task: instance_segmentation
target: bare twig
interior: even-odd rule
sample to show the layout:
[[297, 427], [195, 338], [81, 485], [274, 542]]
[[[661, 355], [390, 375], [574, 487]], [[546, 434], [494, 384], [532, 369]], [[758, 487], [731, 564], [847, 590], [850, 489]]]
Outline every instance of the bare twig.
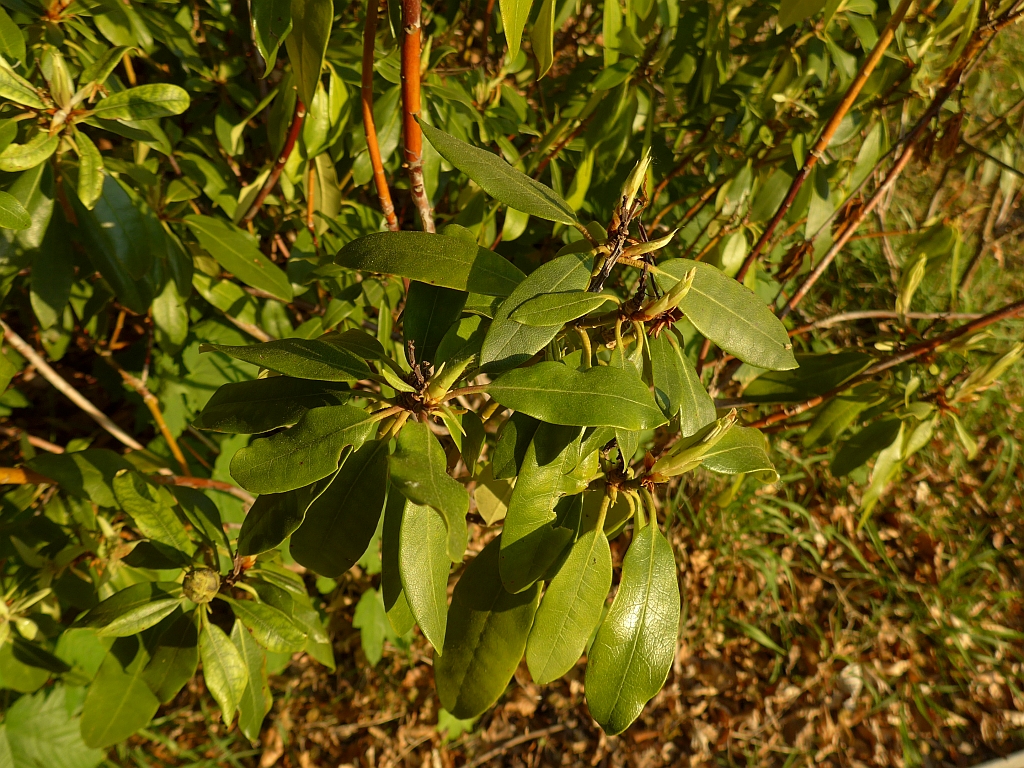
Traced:
[[377, 0], [367, 0], [366, 18], [363, 35], [361, 94], [364, 131], [376, 190], [383, 214], [389, 230], [398, 231], [399, 227], [386, 177], [385, 178], [373, 113], [373, 72], [375, 39], [379, 10]]
[[286, 163], [294, 148], [301, 130], [306, 113], [306, 106], [297, 98], [295, 111], [284, 146], [276, 161], [266, 181], [249, 209], [241, 220], [241, 224], [247, 224], [253, 220], [266, 198], [275, 187]]
[[211, 479], [186, 476], [164, 475], [149, 476], [149, 480], [155, 484], [170, 485], [192, 488], [200, 490], [217, 490], [234, 496], [247, 504], [252, 504], [256, 498], [244, 490], [229, 483]]
[[0, 319], [0, 327], [4, 332], [4, 339], [20, 354], [28, 360], [47, 381], [88, 415], [105, 430], [127, 447], [133, 450], [144, 451], [144, 447], [130, 435], [125, 432], [63, 378], [23, 339], [4, 321]]
[[187, 462], [176, 439], [170, 430], [163, 416], [158, 400], [141, 380], [123, 368], [113, 357], [109, 351], [99, 350], [98, 352], [120, 375], [123, 381], [131, 387], [143, 400], [181, 469], [185, 476], [191, 475]]
[[424, 231], [435, 232], [432, 208], [425, 189], [422, 163], [423, 153], [422, 132], [418, 121], [421, 110], [420, 75], [421, 41], [421, 0], [402, 0], [402, 21], [401, 80], [403, 109], [404, 157], [408, 170], [413, 201], [419, 214]]
[[809, 153], [803, 166], [794, 178], [783, 202], [746, 258], [736, 276], [737, 280], [742, 281], [751, 266], [761, 253], [777, 227], [792, 205], [800, 189], [827, 148], [840, 124], [855, 102], [864, 86], [891, 43], [895, 32], [914, 0], [901, 0], [868, 57], [841, 101], [823, 129], [821, 134]]
[[791, 337], [816, 329], [827, 328], [847, 322], [853, 322], [866, 319], [895, 319], [903, 317], [914, 320], [922, 319], [929, 320], [954, 320], [973, 319], [983, 316], [977, 313], [906, 312], [902, 314], [894, 311], [884, 310], [865, 310], [845, 312], [815, 321], [795, 328], [788, 332]]
[[313, 241], [315, 247], [319, 248], [319, 243], [314, 221], [315, 205], [316, 166], [314, 158], [308, 158], [307, 163], [306, 191], [307, 193], [307, 207], [305, 219], [305, 224], [312, 237]]
[[548, 727], [531, 731], [510, 739], [471, 762], [466, 768], [477, 768], [488, 763], [516, 746], [566, 730], [563, 724], [556, 724]]
[[12, 426], [0, 427], [0, 432], [15, 439], [19, 439], [23, 437], [32, 446], [51, 453], [60, 454], [64, 453], [65, 449], [61, 446], [28, 433], [24, 430], [20, 428]]

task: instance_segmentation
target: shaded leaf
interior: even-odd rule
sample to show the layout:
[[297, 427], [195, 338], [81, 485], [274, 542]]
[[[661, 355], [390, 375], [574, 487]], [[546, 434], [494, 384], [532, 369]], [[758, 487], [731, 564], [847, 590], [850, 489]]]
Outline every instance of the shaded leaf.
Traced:
[[293, 297], [291, 284], [284, 272], [264, 256], [248, 233], [223, 220], [207, 216], [191, 215], [185, 217], [185, 222], [204, 248], [225, 270], [233, 274], [246, 285], [262, 290], [283, 301], [290, 302]]

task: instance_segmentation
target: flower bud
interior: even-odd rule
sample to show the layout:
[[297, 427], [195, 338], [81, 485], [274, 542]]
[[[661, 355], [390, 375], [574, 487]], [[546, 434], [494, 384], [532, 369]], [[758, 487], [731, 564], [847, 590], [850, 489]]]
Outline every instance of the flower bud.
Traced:
[[704, 455], [716, 445], [734, 425], [736, 420], [736, 413], [735, 409], [704, 430], [691, 437], [679, 441], [666, 455], [661, 457], [651, 468], [650, 475], [665, 479], [691, 471], [701, 464]]
[[219, 590], [221, 581], [218, 572], [209, 568], [199, 568], [188, 571], [183, 580], [183, 593], [188, 599], [197, 604], [205, 604], [211, 602]]
[[690, 290], [696, 274], [696, 267], [692, 267], [672, 288], [659, 298], [651, 301], [639, 311], [644, 318], [654, 318], [677, 307]]
[[624, 199], [624, 209], [629, 210], [642, 186], [651, 161], [650, 150], [647, 149], [628, 177], [621, 192]]

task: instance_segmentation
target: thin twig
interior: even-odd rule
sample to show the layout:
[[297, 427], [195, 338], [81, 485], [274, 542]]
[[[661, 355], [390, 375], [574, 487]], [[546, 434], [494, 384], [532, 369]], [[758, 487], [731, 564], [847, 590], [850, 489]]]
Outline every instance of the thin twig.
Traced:
[[531, 731], [510, 739], [468, 764], [467, 768], [477, 768], [504, 754], [509, 750], [525, 743], [551, 735], [565, 730], [565, 725], [557, 724], [548, 727]]
[[144, 447], [104, 414], [53, 369], [28, 343], [12, 330], [5, 321], [0, 320], [0, 327], [4, 332], [4, 339], [34, 366], [41, 376], [88, 415], [105, 430], [127, 447], [133, 450], [144, 451]]
[[742, 281], [751, 266], [756, 260], [795, 200], [800, 189], [817, 163], [825, 152], [840, 124], [854, 104], [865, 84], [893, 40], [895, 32], [914, 0], [901, 0], [868, 57], [864, 62], [851, 85], [822, 131], [820, 136], [810, 151], [801, 169], [794, 178], [783, 202], [746, 258], [736, 276], [736, 280]]
[[307, 159], [307, 175], [306, 180], [307, 202], [307, 207], [305, 219], [305, 224], [312, 237], [315, 248], [319, 248], [319, 243], [314, 221], [315, 205], [316, 164], [314, 158]]
[[205, 478], [186, 476], [164, 475], [151, 475], [148, 480], [156, 484], [180, 486], [201, 490], [217, 490], [234, 496], [247, 504], [251, 504], [255, 501], [255, 497], [239, 487], [226, 482]]
[[191, 475], [187, 462], [176, 439], [170, 430], [163, 416], [158, 400], [141, 380], [123, 368], [113, 357], [109, 351], [100, 350], [99, 354], [119, 373], [123, 381], [141, 396], [182, 471], [185, 476]]
[[905, 318], [915, 320], [921, 319], [928, 320], [954, 320], [973, 319], [983, 316], [978, 313], [909, 312], [903, 314], [894, 311], [884, 310], [865, 310], [845, 312], [815, 321], [795, 328], [788, 332], [791, 337], [816, 329], [827, 328], [847, 322], [853, 322], [866, 319], [890, 319]]
[[423, 144], [419, 118], [421, 110], [420, 75], [421, 41], [421, 0], [402, 0], [402, 23], [401, 78], [403, 113], [404, 157], [408, 170], [413, 201], [419, 214], [423, 230], [431, 233], [435, 231], [432, 209], [425, 188], [423, 172]]
[[0, 432], [15, 439], [21, 439], [23, 436], [27, 442], [32, 446], [51, 453], [60, 454], [64, 453], [65, 449], [61, 446], [46, 440], [30, 434], [26, 431], [20, 428], [12, 426], [0, 427]]
[[389, 230], [398, 232], [399, 226], [382, 162], [373, 113], [373, 73], [375, 38], [379, 11], [377, 0], [367, 0], [366, 16], [363, 37], [361, 85], [361, 96], [364, 131], [378, 199]]
[[306, 107], [301, 100], [297, 98], [295, 111], [284, 146], [276, 161], [266, 181], [249, 209], [241, 220], [241, 224], [248, 224], [254, 218], [267, 197], [276, 185], [286, 163], [294, 148], [301, 130], [306, 114]]

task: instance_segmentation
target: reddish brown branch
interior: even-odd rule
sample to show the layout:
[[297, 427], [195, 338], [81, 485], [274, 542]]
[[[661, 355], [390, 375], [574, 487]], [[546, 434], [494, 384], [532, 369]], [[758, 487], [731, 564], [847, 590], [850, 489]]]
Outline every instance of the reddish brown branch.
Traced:
[[361, 86], [361, 95], [364, 132], [372, 168], [374, 182], [379, 202], [389, 230], [398, 231], [399, 225], [396, 217], [388, 183], [384, 173], [373, 112], [373, 72], [375, 40], [379, 9], [376, 0], [368, 0], [363, 38]]
[[855, 102], [864, 86], [891, 43], [896, 29], [902, 21], [913, 0], [901, 0], [874, 47], [838, 106], [825, 126], [802, 167], [794, 178], [783, 202], [746, 258], [735, 278], [742, 282], [749, 269], [764, 249], [779, 224], [793, 204], [799, 191], [811, 172], [826, 150], [839, 126]]
[[299, 98], [296, 102], [295, 111], [284, 146], [275, 163], [269, 176], [249, 209], [241, 220], [241, 224], [248, 224], [256, 215], [263, 204], [266, 198], [275, 187], [286, 163], [294, 148], [301, 130], [306, 114], [306, 107]]
[[418, 211], [423, 229], [428, 232], [435, 232], [432, 208], [425, 189], [423, 171], [423, 145], [422, 132], [418, 121], [421, 110], [420, 68], [421, 48], [421, 0], [402, 0], [402, 24], [401, 79], [403, 110], [404, 158], [408, 171], [413, 201]]

